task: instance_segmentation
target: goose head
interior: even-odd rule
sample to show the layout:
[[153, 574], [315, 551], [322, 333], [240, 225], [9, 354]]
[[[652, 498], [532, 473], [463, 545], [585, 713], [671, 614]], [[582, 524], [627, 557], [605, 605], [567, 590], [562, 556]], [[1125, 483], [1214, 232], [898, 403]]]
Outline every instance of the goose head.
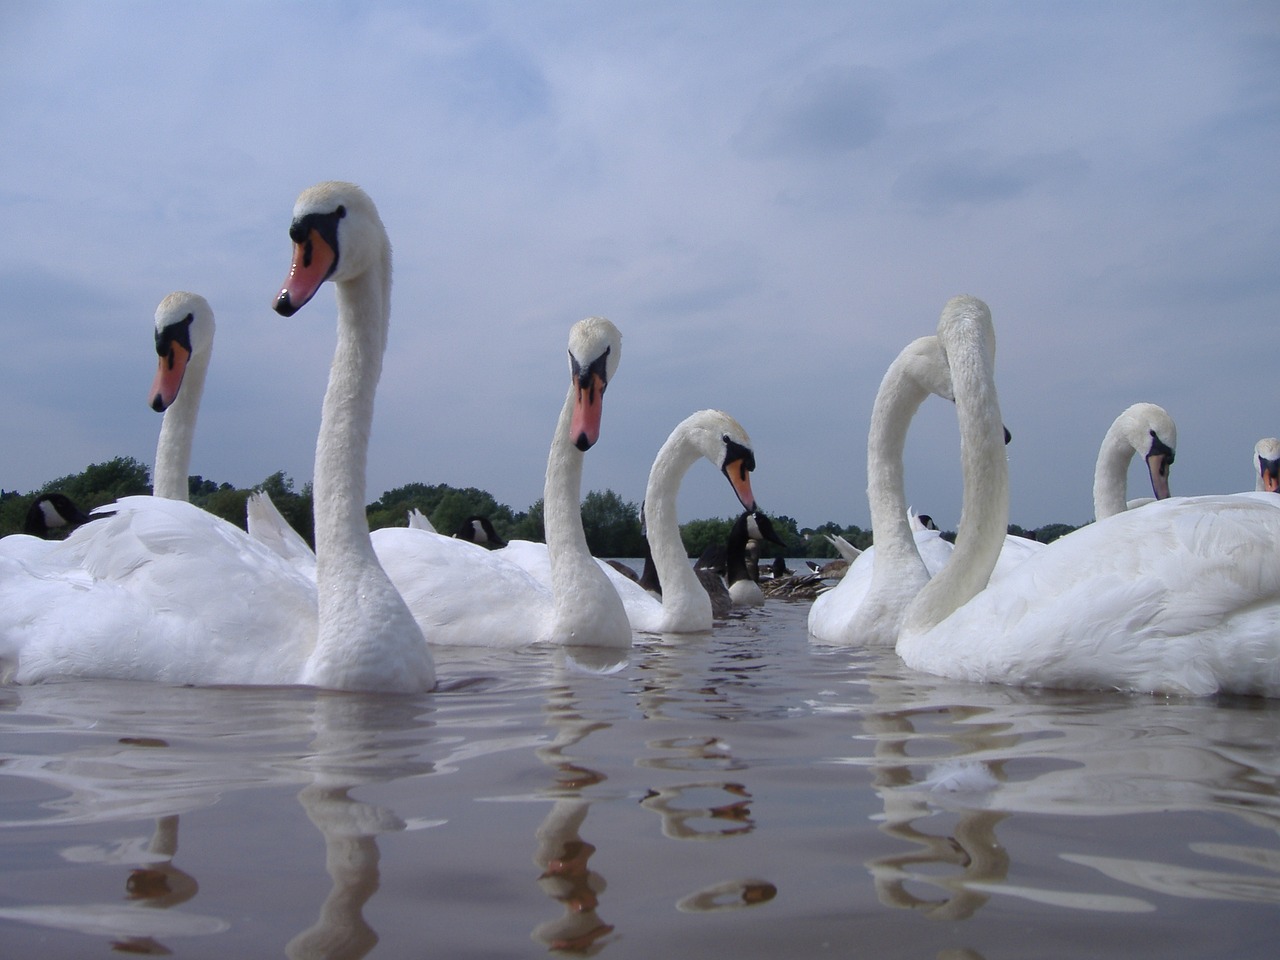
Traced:
[[207, 301], [197, 294], [179, 291], [170, 294], [161, 301], [155, 313], [155, 346], [159, 358], [158, 369], [149, 394], [149, 404], [156, 412], [163, 412], [176, 400], [185, 374], [194, 357], [206, 363], [211, 352], [215, 325], [212, 311]]
[[603, 395], [618, 366], [621, 350], [621, 334], [613, 323], [603, 317], [590, 317], [580, 321], [571, 329], [568, 346], [568, 356], [572, 389], [575, 398], [570, 428], [570, 435], [574, 446], [581, 451], [587, 451], [599, 439]]
[[1175, 458], [1176, 438], [1176, 426], [1165, 409], [1153, 403], [1139, 403], [1131, 406], [1118, 419], [1124, 438], [1138, 455], [1142, 456], [1147, 466], [1154, 496], [1158, 500], [1170, 497], [1169, 470]]
[[1272, 438], [1267, 438], [1257, 441], [1254, 452], [1254, 461], [1257, 472], [1256, 490], [1276, 493], [1280, 491], [1280, 439]]
[[289, 233], [294, 246], [292, 263], [288, 276], [273, 305], [281, 316], [291, 316], [311, 299], [326, 279], [341, 283], [362, 276], [380, 260], [389, 263], [389, 244], [376, 207], [366, 193], [354, 184], [329, 180], [304, 190], [296, 201]]

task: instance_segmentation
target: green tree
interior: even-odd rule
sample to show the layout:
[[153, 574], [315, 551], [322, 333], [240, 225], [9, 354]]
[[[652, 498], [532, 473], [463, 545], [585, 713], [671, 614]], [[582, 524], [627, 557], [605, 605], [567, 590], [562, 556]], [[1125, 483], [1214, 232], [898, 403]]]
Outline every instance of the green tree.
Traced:
[[722, 546], [726, 543], [734, 520], [718, 518], [692, 520], [680, 525], [682, 541], [687, 555], [691, 557], [700, 557], [708, 546], [714, 544]]
[[512, 526], [510, 539], [520, 539], [538, 542], [545, 542], [544, 510], [544, 500], [540, 497], [527, 511], [516, 518]]
[[588, 544], [594, 556], [615, 558], [624, 557], [633, 558], [643, 555], [643, 547], [638, 506], [634, 503], [623, 501], [621, 497], [610, 489], [603, 492], [590, 491], [581, 503], [582, 524]]
[[88, 466], [82, 473], [64, 476], [46, 483], [36, 494], [60, 492], [68, 496], [82, 509], [86, 511], [126, 496], [150, 494], [150, 482], [147, 467], [132, 457], [119, 457], [112, 460]]

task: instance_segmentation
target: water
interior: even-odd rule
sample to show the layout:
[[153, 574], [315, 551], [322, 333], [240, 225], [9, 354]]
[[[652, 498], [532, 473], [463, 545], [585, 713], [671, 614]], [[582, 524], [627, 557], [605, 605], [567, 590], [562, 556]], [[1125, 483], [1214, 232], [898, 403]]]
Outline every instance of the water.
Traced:
[[679, 957], [1058, 958], [1070, 956], [1272, 958], [1280, 922], [1280, 703], [1024, 691], [935, 680], [906, 672], [891, 654], [811, 648], [804, 631], [808, 604], [777, 602], [719, 626], [714, 635], [640, 644], [623, 663], [553, 650], [438, 652], [443, 691], [416, 697], [337, 695], [297, 689], [187, 689], [106, 681], [0, 689], [0, 957], [98, 957], [117, 951], [191, 957]]

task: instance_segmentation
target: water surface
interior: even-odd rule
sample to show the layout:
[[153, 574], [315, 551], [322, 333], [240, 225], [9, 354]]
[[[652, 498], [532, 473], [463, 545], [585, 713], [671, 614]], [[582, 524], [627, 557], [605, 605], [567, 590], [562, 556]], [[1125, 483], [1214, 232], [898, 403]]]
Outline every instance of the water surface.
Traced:
[[703, 636], [643, 642], [624, 660], [555, 650], [437, 651], [444, 691], [410, 698], [333, 694], [297, 689], [190, 689], [111, 681], [0, 688], [0, 955], [9, 958], [95, 957], [120, 952], [196, 957], [688, 957], [1060, 958], [1064, 956], [1273, 958], [1280, 919], [1280, 704], [1250, 699], [1200, 700], [1031, 691], [956, 683], [911, 674], [891, 654], [812, 647], [804, 631], [808, 604], [774, 601]]

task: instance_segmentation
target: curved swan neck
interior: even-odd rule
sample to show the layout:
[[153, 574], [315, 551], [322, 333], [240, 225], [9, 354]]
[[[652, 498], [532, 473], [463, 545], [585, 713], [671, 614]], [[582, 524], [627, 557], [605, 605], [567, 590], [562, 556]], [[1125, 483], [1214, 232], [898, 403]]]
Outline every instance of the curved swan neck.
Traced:
[[1095, 519], [1099, 520], [1124, 512], [1127, 508], [1127, 473], [1135, 451], [1126, 434], [1126, 425], [1121, 416], [1112, 424], [1104, 437], [1096, 463], [1093, 491]]
[[[886, 371], [874, 402], [867, 442], [868, 495], [875, 548], [875, 569], [877, 573], [887, 568], [896, 577], [917, 576], [913, 568], [918, 568], [918, 579], [922, 584], [927, 578], [927, 573], [916, 547], [907, 514], [904, 471], [904, 451], [907, 434], [911, 421], [926, 397], [932, 392], [927, 385], [909, 373], [911, 360], [905, 350]], [[917, 341], [913, 348], [923, 346], [923, 341]], [[930, 342], [936, 338], [922, 338]]]
[[709, 620], [711, 613], [710, 598], [692, 569], [679, 529], [677, 505], [679, 488], [684, 475], [702, 455], [701, 451], [691, 442], [682, 422], [671, 434], [660, 449], [651, 468], [646, 488], [645, 513], [649, 544], [662, 589], [662, 605], [668, 611], [694, 604], [700, 610], [704, 607]]
[[945, 568], [922, 589], [908, 610], [902, 632], [921, 632], [936, 625], [986, 587], [1002, 548], [1008, 527], [1008, 476], [1003, 427], [994, 380], [994, 341], [989, 312], [981, 302], [965, 298], [963, 302], [949, 304], [938, 336], [947, 354], [960, 427], [964, 493], [955, 549]]
[[194, 434], [210, 358], [210, 349], [204, 349], [195, 354], [183, 377], [183, 385], [175, 401], [164, 413], [157, 443], [152, 489], [154, 496], [183, 501], [189, 501], [189, 486], [188, 477]]

